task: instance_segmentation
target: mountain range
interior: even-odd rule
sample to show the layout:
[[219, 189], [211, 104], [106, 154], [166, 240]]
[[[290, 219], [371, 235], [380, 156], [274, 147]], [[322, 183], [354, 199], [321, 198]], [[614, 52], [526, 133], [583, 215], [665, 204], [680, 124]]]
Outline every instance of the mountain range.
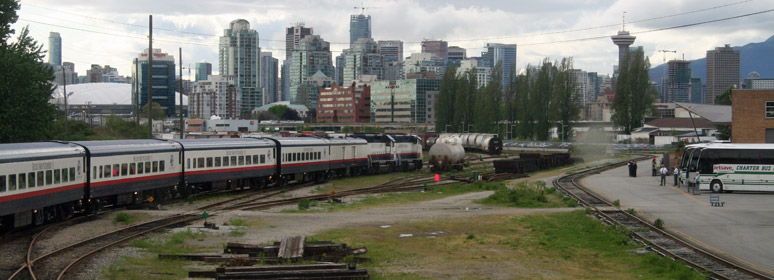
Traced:
[[[761, 78], [774, 78], [774, 35], [763, 42], [755, 43], [749, 43], [743, 46], [734, 46], [733, 49], [740, 51], [740, 82], [747, 77], [749, 73], [754, 71], [759, 73]], [[692, 77], [697, 78], [701, 78], [702, 83], [706, 83], [706, 58], [692, 60], [690, 65], [692, 72]], [[666, 66], [663, 64], [652, 68], [649, 72], [652, 81], [661, 82]]]

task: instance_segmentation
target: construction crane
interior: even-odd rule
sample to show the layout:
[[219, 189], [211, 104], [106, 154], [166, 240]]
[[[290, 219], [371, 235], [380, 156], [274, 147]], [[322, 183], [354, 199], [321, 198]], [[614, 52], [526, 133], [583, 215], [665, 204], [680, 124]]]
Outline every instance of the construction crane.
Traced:
[[380, 7], [372, 7], [374, 6], [368, 7], [364, 6], [364, 4], [362, 1], [360, 6], [355, 6], [354, 9], [359, 9], [361, 10], [361, 14], [365, 14], [365, 10], [368, 9], [382, 8]]

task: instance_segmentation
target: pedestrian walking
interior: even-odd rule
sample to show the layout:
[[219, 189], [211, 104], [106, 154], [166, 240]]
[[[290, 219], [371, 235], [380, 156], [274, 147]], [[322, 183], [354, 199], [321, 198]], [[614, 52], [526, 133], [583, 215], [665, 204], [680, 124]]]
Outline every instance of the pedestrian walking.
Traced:
[[666, 176], [668, 175], [669, 171], [664, 165], [665, 164], [661, 164], [661, 167], [659, 171], [661, 178], [660, 182], [660, 186], [665, 186], [666, 184]]
[[680, 171], [678, 167], [676, 165], [673, 171], [674, 181], [674, 186], [678, 188], [680, 187], [678, 178], [679, 176]]

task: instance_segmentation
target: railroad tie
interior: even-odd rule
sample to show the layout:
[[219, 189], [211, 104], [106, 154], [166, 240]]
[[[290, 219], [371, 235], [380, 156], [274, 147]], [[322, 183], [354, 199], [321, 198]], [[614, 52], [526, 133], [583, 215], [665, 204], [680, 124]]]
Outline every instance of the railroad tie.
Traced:
[[283, 237], [280, 244], [278, 255], [279, 258], [299, 258], [303, 257], [304, 250], [305, 244], [305, 236], [292, 236], [288, 237]]

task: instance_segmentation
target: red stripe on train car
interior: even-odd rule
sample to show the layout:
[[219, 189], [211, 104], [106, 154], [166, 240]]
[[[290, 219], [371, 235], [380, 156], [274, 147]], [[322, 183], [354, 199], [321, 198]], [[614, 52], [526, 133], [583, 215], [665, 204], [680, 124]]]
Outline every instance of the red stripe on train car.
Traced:
[[151, 176], [137, 177], [106, 181], [102, 182], [92, 182], [90, 187], [100, 187], [108, 185], [117, 184], [129, 183], [133, 182], [144, 181], [174, 177], [180, 177], [180, 172], [175, 173], [167, 174], [163, 174]]
[[0, 202], [22, 199], [55, 193], [71, 190], [84, 187], [85, 183], [76, 184], [49, 189], [39, 190], [17, 194], [0, 197]]

